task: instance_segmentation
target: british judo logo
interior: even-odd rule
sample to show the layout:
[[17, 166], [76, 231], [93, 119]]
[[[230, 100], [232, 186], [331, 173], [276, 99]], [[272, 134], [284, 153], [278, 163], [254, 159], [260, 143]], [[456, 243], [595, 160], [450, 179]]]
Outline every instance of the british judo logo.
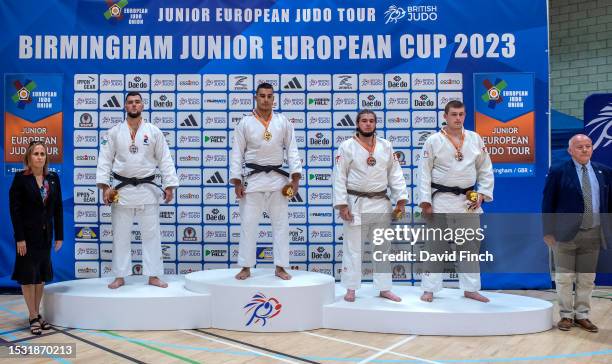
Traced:
[[262, 327], [266, 325], [267, 320], [271, 319], [281, 313], [282, 306], [276, 298], [272, 297], [268, 298], [263, 293], [259, 292], [252, 297], [252, 300], [242, 308], [246, 309], [245, 315], [251, 315], [246, 325], [247, 326], [254, 325], [260, 322]]

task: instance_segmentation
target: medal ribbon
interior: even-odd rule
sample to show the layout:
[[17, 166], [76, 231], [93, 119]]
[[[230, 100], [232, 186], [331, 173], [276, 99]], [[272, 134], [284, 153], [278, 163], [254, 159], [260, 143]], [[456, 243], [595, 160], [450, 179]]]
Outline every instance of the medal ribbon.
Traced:
[[273, 116], [273, 113], [271, 112], [269, 117], [268, 120], [266, 120], [261, 116], [259, 114], [256, 110], [255, 108], [252, 113], [253, 113], [254, 117], [264, 126], [266, 133], [268, 130], [268, 128]]
[[354, 136], [354, 139], [369, 153], [369, 157], [372, 157], [375, 149], [376, 143], [376, 139], [374, 136], [373, 141], [373, 143], [371, 147], [361, 141], [358, 137]]
[[441, 129], [441, 131], [448, 140], [449, 140], [456, 150], [456, 155], [462, 154], [461, 151], [464, 141], [465, 135], [463, 129], [462, 131], [459, 144], [456, 144], [450, 136], [446, 131], [445, 129]]
[[140, 125], [140, 121], [138, 125], [138, 126], [134, 131], [128, 124], [129, 132], [130, 130], [130, 135], [132, 143], [132, 145], [135, 145], [135, 138]]

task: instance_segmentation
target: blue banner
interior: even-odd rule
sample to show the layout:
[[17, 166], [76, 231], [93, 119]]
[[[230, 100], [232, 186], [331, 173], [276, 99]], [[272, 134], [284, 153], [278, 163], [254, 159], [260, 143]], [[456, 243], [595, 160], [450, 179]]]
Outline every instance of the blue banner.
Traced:
[[[161, 207], [163, 252], [166, 274], [236, 266], [240, 217], [233, 190], [228, 184], [228, 158], [234, 124], [254, 107], [253, 91], [260, 82], [270, 82], [275, 88], [276, 111], [283, 113], [293, 122], [306, 173], [289, 208], [291, 268], [323, 272], [340, 278], [342, 253], [342, 225], [331, 204], [332, 162], [339, 143], [353, 135], [357, 110], [364, 108], [374, 109], [378, 117], [378, 133], [393, 143], [409, 186], [410, 212], [418, 213], [416, 183], [422, 144], [443, 124], [443, 108], [448, 101], [458, 99], [466, 103], [466, 127], [474, 131], [478, 101], [485, 90], [478, 74], [486, 74], [491, 83], [504, 79], [511, 89], [530, 93], [511, 97], [525, 97], [519, 113], [530, 113], [533, 131], [529, 146], [528, 173], [518, 173], [514, 179], [496, 179], [495, 200], [484, 208], [491, 212], [537, 212], [548, 163], [548, 37], [546, 0], [518, 0], [510, 2], [454, 1], [352, 1], [312, 1], [307, 3], [291, 1], [182, 1], [179, 8], [162, 1], [26, 1], [5, 3], [0, 12], [6, 30], [0, 42], [3, 56], [0, 62], [3, 72], [13, 74], [36, 74], [19, 77], [20, 83], [60, 74], [63, 90], [61, 98], [63, 151], [61, 174], [65, 213], [65, 238], [63, 250], [53, 256], [57, 280], [110, 275], [112, 244], [110, 208], [102, 205], [94, 182], [99, 142], [109, 128], [124, 120], [123, 99], [126, 91], [141, 91], [145, 105], [144, 118], [162, 129], [173, 154], [181, 184], [172, 203]], [[11, 228], [0, 231], [0, 285], [8, 286], [15, 252]], [[258, 237], [258, 264], [271, 264], [271, 230], [269, 217], [264, 214]], [[140, 234], [136, 225], [133, 237], [133, 272], [141, 273]], [[418, 282], [410, 264], [394, 268], [396, 282]], [[7, 192], [12, 179], [11, 175], [0, 177], [2, 206], [8, 206]], [[520, 276], [503, 277], [503, 286], [525, 287]], [[549, 276], [530, 281], [530, 286], [550, 286]], [[494, 288], [500, 281], [488, 274], [482, 283]], [[372, 280], [372, 264], [363, 265], [365, 280]], [[5, 100], [17, 90], [5, 81]], [[9, 227], [8, 209], [2, 208], [0, 218]], [[4, 157], [12, 146], [5, 131]]]

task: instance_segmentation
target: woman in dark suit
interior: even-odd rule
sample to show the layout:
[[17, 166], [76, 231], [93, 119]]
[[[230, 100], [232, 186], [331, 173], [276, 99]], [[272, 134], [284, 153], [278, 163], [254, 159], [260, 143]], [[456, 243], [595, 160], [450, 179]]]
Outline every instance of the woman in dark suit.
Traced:
[[41, 317], [39, 310], [43, 292], [44, 283], [53, 280], [53, 273], [50, 255], [53, 237], [55, 238], [55, 251], [61, 248], [63, 240], [63, 218], [62, 197], [59, 177], [56, 173], [48, 171], [48, 161], [45, 145], [41, 142], [32, 142], [27, 149], [24, 160], [26, 170], [16, 173], [9, 192], [10, 212], [15, 237], [17, 254], [12, 278], [21, 284], [23, 295], [29, 311], [29, 319], [31, 334], [40, 335], [42, 330], [51, 329], [51, 325]]

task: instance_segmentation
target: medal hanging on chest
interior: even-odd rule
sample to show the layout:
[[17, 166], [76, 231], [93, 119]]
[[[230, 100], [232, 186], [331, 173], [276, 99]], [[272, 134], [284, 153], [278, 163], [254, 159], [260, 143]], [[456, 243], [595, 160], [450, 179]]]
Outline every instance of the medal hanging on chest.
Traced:
[[138, 153], [138, 148], [135, 143], [136, 136], [138, 129], [134, 130], [128, 125], [129, 131], [130, 129], [131, 144], [129, 147], [129, 151], [131, 154], [135, 154]]
[[465, 133], [464, 135], [463, 129], [460, 138], [460, 140], [458, 144], [454, 142], [454, 141], [446, 131], [447, 130], [443, 129], [441, 131], [444, 135], [451, 143], [455, 149], [455, 152], [454, 159], [459, 162], [463, 160], [464, 156], [462, 152], [462, 147], [464, 143]]
[[138, 153], [138, 147], [133, 143], [132, 143], [129, 148], [130, 153], [134, 154]]
[[273, 139], [272, 138], [272, 133], [268, 130], [270, 122], [271, 122], [273, 114], [271, 112], [269, 117], [266, 121], [254, 108], [253, 113], [254, 117], [263, 125], [265, 130], [263, 134], [263, 139], [267, 142], [268, 142]]
[[369, 146], [361, 141], [358, 137], [355, 136], [354, 139], [367, 151], [369, 155], [367, 159], [366, 160], [366, 164], [371, 167], [375, 166], [377, 162], [373, 154], [375, 150], [376, 144], [376, 139], [374, 136], [373, 141], [371, 146]]

